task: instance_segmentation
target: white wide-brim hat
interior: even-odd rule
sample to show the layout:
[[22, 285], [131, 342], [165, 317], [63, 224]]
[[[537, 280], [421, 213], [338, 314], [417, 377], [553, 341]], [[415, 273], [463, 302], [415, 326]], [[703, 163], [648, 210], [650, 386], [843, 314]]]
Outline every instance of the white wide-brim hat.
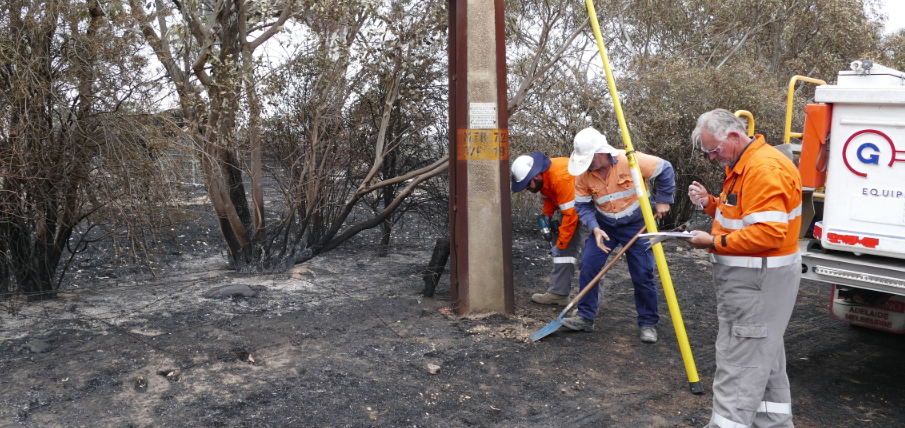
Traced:
[[570, 157], [568, 165], [568, 170], [571, 175], [576, 176], [580, 175], [588, 169], [596, 153], [606, 153], [615, 156], [620, 152], [608, 144], [605, 136], [593, 128], [585, 128], [576, 134], [573, 143], [573, 151]]

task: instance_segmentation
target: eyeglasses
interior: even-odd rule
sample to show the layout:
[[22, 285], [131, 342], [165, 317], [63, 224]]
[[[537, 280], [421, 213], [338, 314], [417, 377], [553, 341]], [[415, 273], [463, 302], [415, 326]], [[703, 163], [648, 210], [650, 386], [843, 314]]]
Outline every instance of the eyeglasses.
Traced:
[[722, 146], [722, 145], [725, 141], [719, 144], [715, 149], [709, 150], [708, 150], [703, 147], [703, 143], [702, 142], [700, 147], [702, 151], [709, 155], [712, 154], [716, 154], [720, 152], [721, 152]]

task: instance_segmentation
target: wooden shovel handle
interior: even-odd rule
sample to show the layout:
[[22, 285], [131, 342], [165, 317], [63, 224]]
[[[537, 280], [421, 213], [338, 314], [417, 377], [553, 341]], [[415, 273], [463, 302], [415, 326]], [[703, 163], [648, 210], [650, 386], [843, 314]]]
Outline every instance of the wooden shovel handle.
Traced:
[[[624, 244], [618, 253], [609, 262], [576, 296], [569, 304], [566, 309], [567, 310], [574, 306], [578, 301], [586, 295], [589, 291], [621, 257], [626, 251], [630, 247], [637, 241], [640, 235], [646, 231], [646, 225], [640, 229], [628, 243]], [[593, 233], [592, 236], [588, 239], [593, 239]]]

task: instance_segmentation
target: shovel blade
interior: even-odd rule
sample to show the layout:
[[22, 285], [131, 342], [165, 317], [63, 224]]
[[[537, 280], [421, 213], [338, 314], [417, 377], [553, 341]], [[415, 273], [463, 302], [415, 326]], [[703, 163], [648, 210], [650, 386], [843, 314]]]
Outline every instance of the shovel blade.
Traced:
[[559, 329], [566, 313], [566, 311], [563, 311], [558, 318], [540, 330], [531, 335], [530, 339], [535, 342]]

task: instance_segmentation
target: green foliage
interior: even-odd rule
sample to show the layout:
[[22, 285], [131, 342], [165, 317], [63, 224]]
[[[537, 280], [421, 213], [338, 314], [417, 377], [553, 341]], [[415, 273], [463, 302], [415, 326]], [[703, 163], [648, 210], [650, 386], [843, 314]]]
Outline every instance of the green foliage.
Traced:
[[[669, 160], [677, 171], [676, 204], [661, 226], [672, 227], [688, 219], [693, 209], [685, 194], [688, 184], [695, 179], [711, 189], [719, 189], [724, 171], [691, 145], [689, 137], [699, 115], [714, 108], [751, 111], [756, 120], [756, 133], [764, 135], [770, 144], [782, 143], [785, 121], [786, 89], [791, 77], [798, 74], [833, 82], [838, 71], [847, 69], [851, 60], [874, 57], [882, 64], [902, 69], [905, 64], [905, 31], [884, 37], [876, 0], [597, 0], [595, 5], [633, 143], [637, 150]], [[514, 9], [534, 11], [529, 18], [519, 16], [507, 20], [510, 78], [510, 99], [519, 97], [518, 89], [528, 78], [537, 81], [510, 119], [511, 158], [539, 150], [551, 156], [569, 156], [573, 134], [585, 126], [593, 126], [604, 133], [615, 147], [623, 143], [590, 29], [585, 29], [573, 43], [583, 48], [565, 51], [565, 56], [542, 76], [532, 76], [536, 57], [542, 65], [587, 13], [582, 2], [513, 2]], [[540, 211], [540, 204], [533, 195], [513, 197], [514, 224], [530, 224], [531, 217]], [[813, 97], [813, 84], [798, 84], [792, 127], [795, 131], [803, 126], [804, 104]], [[551, 28], [554, 42], [543, 44], [529, 34], [537, 34], [540, 28]], [[544, 7], [564, 11], [559, 16]]]
[[875, 55], [876, 61], [884, 65], [901, 71], [905, 71], [905, 28], [886, 36], [879, 45], [878, 51]]
[[689, 218], [694, 208], [686, 196], [686, 190], [692, 181], [698, 181], [712, 191], [721, 187], [724, 172], [690, 141], [689, 137], [700, 115], [718, 106], [732, 111], [748, 110], [755, 116], [757, 133], [762, 134], [773, 144], [782, 143], [785, 106], [785, 89], [758, 77], [766, 70], [741, 64], [728, 65], [718, 70], [712, 67], [697, 68], [688, 66], [687, 62], [678, 60], [659, 60], [649, 71], [624, 80], [622, 86], [627, 94], [624, 103], [633, 143], [637, 150], [669, 160], [676, 170], [676, 202], [664, 223], [670, 227]]

